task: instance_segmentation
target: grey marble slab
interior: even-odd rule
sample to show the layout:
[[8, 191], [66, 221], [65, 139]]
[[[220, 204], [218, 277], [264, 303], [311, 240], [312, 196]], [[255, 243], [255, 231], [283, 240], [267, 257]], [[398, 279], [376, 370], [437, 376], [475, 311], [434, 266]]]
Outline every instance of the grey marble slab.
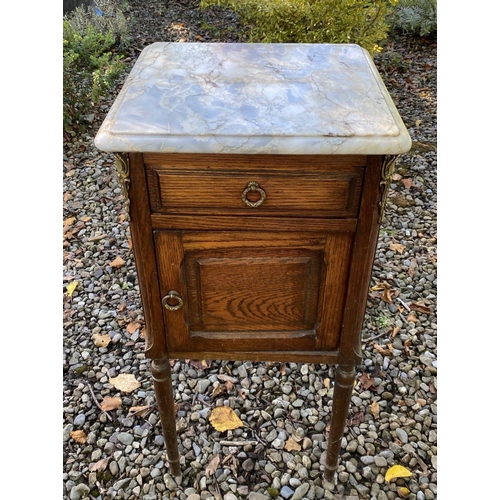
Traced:
[[411, 148], [410, 137], [368, 53], [359, 46], [351, 44], [260, 44], [224, 43], [158, 43], [149, 46], [143, 50], [94, 140], [98, 149], [111, 152], [161, 152], [259, 154], [400, 154]]

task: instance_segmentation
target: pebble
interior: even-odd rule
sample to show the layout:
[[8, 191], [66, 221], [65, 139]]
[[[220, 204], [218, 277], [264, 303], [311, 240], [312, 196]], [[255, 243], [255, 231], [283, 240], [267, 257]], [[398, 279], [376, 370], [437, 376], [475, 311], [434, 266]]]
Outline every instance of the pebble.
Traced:
[[403, 429], [399, 427], [395, 430], [397, 436], [402, 443], [404, 444], [408, 443], [408, 436], [407, 432]]
[[309, 483], [304, 483], [299, 486], [295, 491], [292, 497], [291, 496], [291, 500], [299, 500], [303, 498], [307, 493], [310, 487]]
[[132, 435], [133, 434], [121, 432], [123, 433], [119, 433], [117, 436], [118, 441], [125, 445], [131, 445], [134, 440], [134, 436]]
[[73, 422], [74, 426], [80, 427], [78, 426], [83, 426], [86, 420], [86, 418], [85, 414], [80, 414], [76, 416]]
[[285, 486], [282, 487], [280, 491], [280, 495], [286, 500], [290, 498], [294, 493], [294, 490], [293, 490], [289, 487], [285, 485]]

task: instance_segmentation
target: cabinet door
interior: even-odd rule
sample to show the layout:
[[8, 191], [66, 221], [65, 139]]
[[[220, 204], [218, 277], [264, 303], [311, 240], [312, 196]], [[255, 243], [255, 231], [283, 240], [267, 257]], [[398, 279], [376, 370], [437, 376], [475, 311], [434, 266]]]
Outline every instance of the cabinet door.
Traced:
[[344, 233], [230, 232], [208, 232], [155, 231], [155, 243], [161, 295], [164, 299], [163, 313], [167, 332], [169, 351], [173, 353], [191, 353], [233, 351], [296, 351], [333, 350], [337, 348], [345, 296], [352, 235]]

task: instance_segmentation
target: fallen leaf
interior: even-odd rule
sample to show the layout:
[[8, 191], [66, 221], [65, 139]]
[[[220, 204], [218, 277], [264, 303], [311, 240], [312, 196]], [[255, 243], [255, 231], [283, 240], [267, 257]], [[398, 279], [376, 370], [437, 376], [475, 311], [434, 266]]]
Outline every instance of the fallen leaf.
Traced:
[[[393, 338], [398, 334], [401, 329], [401, 327], [397, 326], [395, 327], [394, 327], [393, 331], [390, 336], [391, 339], [395, 339]], [[405, 309], [403, 308], [402, 308], [403, 310]], [[401, 310], [400, 312], [402, 312]]]
[[136, 332], [141, 326], [141, 324], [139, 323], [129, 323], [126, 329], [128, 333], [132, 334]]
[[119, 256], [117, 256], [109, 265], [114, 268], [120, 268], [125, 265], [125, 261]]
[[301, 445], [295, 441], [295, 440], [290, 437], [289, 437], [285, 444], [285, 449], [290, 452], [290, 451], [294, 450], [299, 451], [301, 450]]
[[147, 405], [145, 406], [134, 406], [129, 409], [128, 416], [136, 416], [140, 417], [144, 415], [150, 408], [151, 407]]
[[390, 349], [386, 349], [378, 344], [375, 343], [373, 347], [376, 350], [385, 356], [390, 356], [392, 351]]
[[215, 474], [215, 472], [217, 469], [220, 462], [220, 457], [217, 453], [210, 461], [207, 466], [205, 470], [205, 474], [209, 477]]
[[431, 314], [432, 312], [430, 308], [422, 304], [418, 303], [411, 303], [409, 307], [411, 308], [409, 309], [416, 311], [426, 314]]
[[77, 442], [80, 444], [84, 444], [85, 443], [87, 438], [85, 432], [81, 430], [75, 430], [77, 431], [72, 431], [70, 432], [70, 436]]
[[111, 338], [109, 334], [103, 334], [105, 335], [98, 334], [94, 334], [92, 337], [95, 345], [98, 347], [107, 347], [111, 340]]
[[123, 223], [127, 218], [127, 214], [120, 214], [119, 219], [119, 223]]
[[364, 373], [359, 377], [359, 381], [363, 390], [365, 390], [369, 389], [375, 385], [375, 382], [368, 373]]
[[215, 384], [214, 382], [214, 388], [211, 395], [212, 397], [213, 398], [214, 398], [226, 391], [226, 387], [225, 386], [221, 384], [216, 382]]
[[419, 119], [415, 121], [415, 125], [418, 127], [421, 125], [422, 121], [422, 120]]
[[117, 397], [110, 397], [106, 396], [103, 400], [101, 404], [101, 407], [103, 411], [109, 411], [117, 409], [121, 407], [122, 406], [122, 402], [121, 398]]
[[213, 409], [209, 420], [212, 425], [217, 431], [222, 432], [235, 429], [243, 426], [243, 424], [232, 408], [225, 406], [217, 407]]
[[72, 216], [74, 217], [69, 217], [69, 218], [64, 220], [63, 223], [63, 227], [67, 227], [72, 225], [76, 220], [76, 217]]
[[394, 243], [390, 243], [389, 246], [390, 250], [397, 252], [401, 255], [404, 251], [406, 247], [406, 245]]
[[401, 180], [401, 181], [405, 188], [408, 189], [412, 186], [412, 179], [410, 178], [405, 178]]
[[126, 303], [121, 303], [117, 310], [117, 313], [122, 313], [124, 310], [126, 306]]
[[78, 281], [72, 281], [66, 286], [67, 294], [70, 298], [72, 296], [78, 284]]
[[69, 201], [72, 197], [73, 196], [69, 193], [65, 193], [63, 197], [63, 201], [65, 202]]
[[230, 381], [228, 381], [230, 380], [226, 381], [225, 386], [228, 392], [232, 390], [234, 388], [234, 384]]
[[89, 466], [89, 471], [92, 472], [104, 472], [109, 462], [110, 458], [108, 457], [109, 458], [104, 458]]
[[385, 287], [383, 292], [382, 295], [382, 300], [387, 303], [392, 303], [392, 297], [390, 288], [386, 287]]
[[386, 482], [390, 482], [393, 478], [410, 477], [412, 476], [412, 474], [409, 470], [404, 467], [400, 465], [394, 465], [388, 469], [385, 475], [385, 480]]
[[359, 412], [355, 413], [348, 419], [347, 424], [348, 426], [359, 425], [359, 424], [364, 422], [364, 416], [363, 412]]
[[380, 411], [380, 407], [378, 403], [379, 402], [374, 401], [370, 406], [371, 413], [376, 417], [379, 415]]
[[145, 327], [141, 329], [140, 334], [141, 338], [146, 339], [147, 331], [146, 333], [146, 329]]
[[415, 312], [412, 311], [408, 316], [407, 319], [408, 322], [411, 322], [416, 323], [417, 319]]
[[189, 360], [189, 363], [193, 366], [198, 369], [203, 370], [210, 368], [211, 364], [211, 361], [203, 360]]
[[404, 487], [398, 487], [397, 490], [398, 495], [401, 497], [405, 498], [410, 494], [410, 490], [408, 488]]
[[329, 389], [331, 385], [331, 380], [329, 378], [325, 378], [323, 382], [325, 387], [325, 388]]
[[142, 385], [138, 382], [133, 374], [121, 374], [114, 378], [110, 378], [109, 381], [115, 388], [123, 392], [128, 393], [132, 392]]

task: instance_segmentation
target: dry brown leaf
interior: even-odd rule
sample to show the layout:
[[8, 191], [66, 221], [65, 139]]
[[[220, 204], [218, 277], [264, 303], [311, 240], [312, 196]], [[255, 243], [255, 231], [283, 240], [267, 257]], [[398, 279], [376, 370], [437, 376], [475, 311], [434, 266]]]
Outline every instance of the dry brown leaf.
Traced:
[[110, 460], [109, 456], [108, 458], [104, 458], [89, 466], [89, 471], [92, 472], [104, 472]]
[[140, 417], [144, 415], [150, 408], [151, 407], [147, 405], [145, 406], [134, 406], [129, 409], [129, 411], [128, 416], [136, 416]]
[[371, 413], [376, 417], [379, 415], [380, 411], [380, 407], [378, 403], [379, 402], [374, 401], [370, 406]]
[[125, 310], [126, 306], [126, 303], [121, 303], [117, 310], [117, 313], [121, 313]]
[[392, 297], [392, 293], [389, 287], [384, 287], [384, 290], [382, 294], [382, 300], [387, 303], [391, 303], [393, 302]]
[[243, 426], [243, 423], [236, 414], [232, 408], [224, 406], [220, 407], [217, 407], [213, 409], [209, 420], [212, 425], [217, 431], [222, 432], [235, 429]]
[[87, 437], [84, 431], [82, 430], [75, 430], [77, 431], [72, 431], [70, 432], [70, 436], [77, 442], [80, 444], [84, 444], [86, 441]]
[[401, 181], [405, 188], [408, 189], [412, 186], [412, 179], [410, 178], [405, 178], [401, 180]]
[[407, 320], [409, 322], [416, 323], [417, 319], [417, 317], [414, 311], [413, 311], [408, 315]]
[[114, 268], [121, 268], [124, 264], [125, 266], [125, 261], [119, 256], [117, 256], [109, 265]]
[[106, 396], [103, 400], [101, 404], [101, 407], [103, 411], [109, 411], [117, 409], [121, 407], [122, 406], [122, 402], [121, 398], [117, 397], [110, 397]]
[[365, 390], [369, 389], [375, 385], [375, 382], [368, 373], [364, 373], [359, 377], [359, 381], [363, 390]]
[[145, 327], [143, 327], [140, 332], [140, 334], [141, 338], [146, 339], [147, 332]]
[[98, 334], [94, 334], [92, 337], [94, 344], [98, 347], [107, 347], [111, 340], [111, 338], [109, 334], [103, 334], [105, 335]]
[[205, 474], [209, 477], [215, 474], [215, 472], [217, 469], [220, 462], [220, 457], [218, 454], [212, 458], [208, 464], [205, 470]]
[[383, 347], [378, 344], [375, 343], [373, 347], [376, 350], [385, 356], [387, 356], [391, 354], [391, 350]]
[[301, 445], [295, 441], [292, 437], [289, 437], [285, 444], [285, 449], [290, 452], [290, 451], [294, 450], [299, 451], [301, 450]]
[[133, 322], [135, 323], [130, 323], [128, 324], [126, 329], [128, 333], [132, 334], [136, 332], [141, 326], [141, 324], [139, 323]]
[[214, 382], [214, 388], [211, 395], [214, 398], [226, 391], [226, 387], [225, 386], [221, 384], [216, 382], [215, 384]]
[[133, 374], [121, 374], [114, 378], [110, 378], [109, 381], [115, 388], [123, 392], [128, 393], [132, 392], [142, 385], [138, 382]]
[[189, 360], [189, 363], [193, 366], [198, 369], [203, 370], [210, 368], [211, 364], [211, 361], [209, 360]]
[[63, 227], [67, 227], [72, 225], [76, 220], [76, 217], [73, 216], [68, 218], [63, 221]]
[[423, 304], [419, 303], [410, 303], [410, 309], [416, 311], [426, 314], [430, 314], [432, 313], [431, 309]]
[[397, 252], [401, 255], [404, 251], [406, 247], [406, 245], [394, 243], [390, 243], [389, 246], [390, 250]]
[[[395, 339], [393, 338], [398, 334], [401, 329], [401, 327], [397, 326], [395, 327], [394, 327], [393, 331], [390, 336], [391, 339]], [[401, 310], [400, 312], [402, 312]]]

